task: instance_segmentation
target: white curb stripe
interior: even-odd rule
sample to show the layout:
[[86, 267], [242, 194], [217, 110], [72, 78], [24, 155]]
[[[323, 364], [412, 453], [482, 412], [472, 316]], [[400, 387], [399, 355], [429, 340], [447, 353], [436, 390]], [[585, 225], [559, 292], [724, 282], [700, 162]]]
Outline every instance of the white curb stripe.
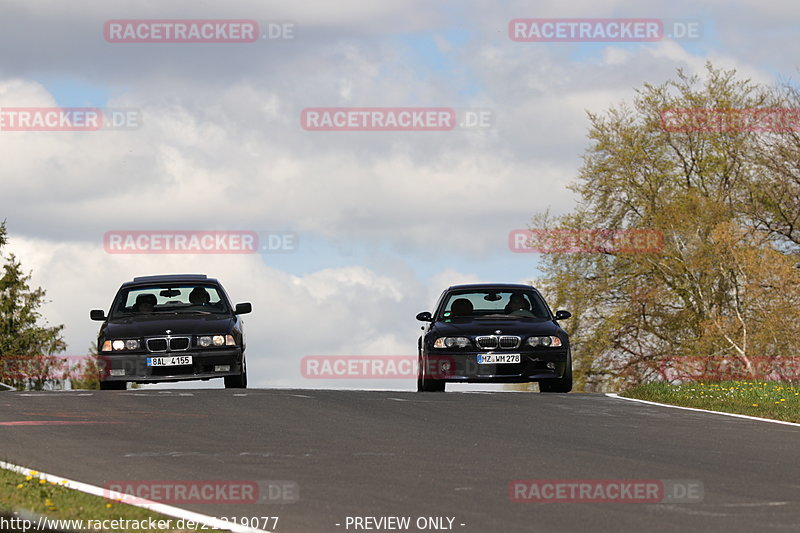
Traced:
[[[125, 504], [150, 510], [169, 516], [194, 522], [234, 533], [270, 533], [269, 531], [244, 526], [205, 515], [137, 497], [136, 503], [124, 502]], [[38, 470], [23, 467], [0, 460], [0, 467], [23, 475], [33, 475], [32, 471], [37, 473], [34, 477], [44, 479], [48, 482], [53, 482], [64, 487], [107, 499], [108, 490], [103, 488], [45, 473]]]
[[667, 404], [620, 396], [615, 393], [605, 393], [606, 396], [618, 399], [659, 406], [706, 413], [710, 413], [751, 420], [760, 421], [779, 424], [800, 427], [800, 423], [791, 422], [764, 418], [741, 414], [717, 411]]

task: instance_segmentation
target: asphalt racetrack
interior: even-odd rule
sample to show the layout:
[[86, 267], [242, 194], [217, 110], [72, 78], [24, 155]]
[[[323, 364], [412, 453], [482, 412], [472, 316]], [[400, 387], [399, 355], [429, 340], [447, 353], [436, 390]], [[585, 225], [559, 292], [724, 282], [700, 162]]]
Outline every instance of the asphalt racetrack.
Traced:
[[[305, 390], [175, 390], [0, 393], [0, 459], [97, 486], [126, 480], [152, 482], [220, 480], [292, 483], [298, 493], [282, 503], [177, 503], [173, 505], [215, 517], [279, 517], [274, 532], [411, 531], [504, 532], [655, 531], [797, 531], [800, 527], [800, 428], [634, 403], [595, 394], [485, 393], [435, 393]], [[672, 484], [676, 479], [702, 487], [701, 498], [653, 503], [513, 502], [509, 488], [517, 480], [661, 480]], [[409, 517], [409, 526], [402, 530], [386, 517]]]

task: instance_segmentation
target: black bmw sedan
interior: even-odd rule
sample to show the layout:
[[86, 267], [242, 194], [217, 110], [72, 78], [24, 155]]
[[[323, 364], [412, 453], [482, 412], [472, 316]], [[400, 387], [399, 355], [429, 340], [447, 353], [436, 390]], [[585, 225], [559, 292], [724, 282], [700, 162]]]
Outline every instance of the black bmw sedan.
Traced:
[[114, 299], [107, 317], [103, 310], [94, 310], [89, 314], [93, 320], [103, 321], [98, 338], [98, 352], [101, 365], [100, 389], [125, 389], [128, 382], [146, 383], [218, 378], [224, 378], [225, 388], [247, 388], [247, 376], [243, 322], [239, 315], [251, 312], [251, 303], [240, 303], [232, 306], [229, 298], [219, 281], [203, 275], [186, 274], [137, 277], [121, 286]]
[[433, 312], [419, 312], [416, 319], [427, 323], [418, 343], [419, 360], [418, 391], [444, 391], [446, 382], [489, 383], [507, 383], [538, 382], [541, 392], [569, 392], [572, 387], [572, 369], [569, 337], [557, 322], [572, 316], [566, 311], [552, 312], [539, 292], [531, 286], [515, 284], [473, 284], [452, 286], [443, 292]]

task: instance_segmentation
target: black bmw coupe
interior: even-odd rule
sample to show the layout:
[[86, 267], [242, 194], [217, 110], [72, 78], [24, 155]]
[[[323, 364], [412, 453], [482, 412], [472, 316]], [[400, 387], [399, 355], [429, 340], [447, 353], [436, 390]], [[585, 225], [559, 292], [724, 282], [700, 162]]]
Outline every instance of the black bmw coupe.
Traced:
[[103, 321], [98, 338], [98, 353], [101, 364], [100, 389], [125, 389], [128, 382], [146, 383], [218, 378], [224, 378], [225, 388], [247, 388], [247, 375], [243, 322], [239, 315], [251, 312], [251, 303], [240, 303], [232, 306], [229, 298], [219, 281], [206, 276], [189, 274], [137, 277], [121, 286], [114, 299], [107, 317], [103, 310], [92, 310], [90, 315], [93, 320]]
[[571, 316], [567, 311], [552, 312], [540, 293], [532, 286], [515, 284], [472, 284], [451, 286], [440, 297], [433, 312], [419, 312], [416, 319], [427, 323], [418, 343], [419, 360], [418, 391], [444, 391], [446, 382], [491, 383], [538, 382], [541, 392], [569, 392], [572, 387], [572, 368], [569, 338], [558, 322]]

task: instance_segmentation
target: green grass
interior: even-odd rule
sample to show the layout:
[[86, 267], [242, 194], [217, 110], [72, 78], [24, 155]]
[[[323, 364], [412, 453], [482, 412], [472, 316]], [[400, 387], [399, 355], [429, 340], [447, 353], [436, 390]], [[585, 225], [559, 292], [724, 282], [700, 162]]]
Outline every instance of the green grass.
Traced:
[[655, 382], [634, 387], [623, 392], [621, 396], [682, 406], [734, 413], [800, 423], [800, 385], [784, 382], [734, 381], [720, 382], [692, 382], [675, 385], [663, 382]]
[[[155, 512], [77, 491], [40, 479], [35, 471], [26, 476], [0, 468], [0, 514], [9, 514], [15, 510], [25, 510], [56, 519], [113, 520], [117, 519], [138, 520], [145, 520], [151, 517], [155, 520], [170, 520], [173, 527], [177, 526], [177, 518], [165, 516]], [[114, 531], [159, 531], [160, 533], [182, 531], [191, 531], [186, 529], [118, 529]], [[202, 531], [213, 531], [209, 528]]]

